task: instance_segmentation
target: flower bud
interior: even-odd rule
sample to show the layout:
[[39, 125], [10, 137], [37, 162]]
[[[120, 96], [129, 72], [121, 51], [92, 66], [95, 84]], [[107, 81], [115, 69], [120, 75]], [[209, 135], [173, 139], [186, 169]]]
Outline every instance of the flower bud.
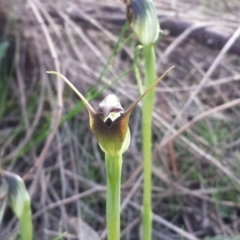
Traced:
[[11, 204], [12, 209], [19, 221], [20, 231], [21, 235], [21, 239], [28, 240], [32, 240], [33, 231], [32, 230], [32, 218], [31, 205], [30, 198], [24, 183], [22, 179], [18, 175], [5, 171], [3, 171], [2, 175], [6, 182], [8, 187], [8, 195], [10, 199], [9, 203]]
[[[26, 189], [25, 185], [23, 181], [18, 175], [8, 172], [5, 171], [4, 173], [4, 177], [8, 185], [8, 190], [11, 202], [11, 205], [14, 212], [17, 217], [20, 218], [24, 215], [30, 206], [30, 198]], [[31, 213], [29, 213], [30, 218], [31, 217]]]
[[127, 18], [130, 24], [130, 25], [137, 36], [139, 40], [143, 45], [147, 45], [154, 44], [157, 40], [159, 36], [160, 30], [159, 22], [158, 19], [155, 7], [152, 1], [153, 0], [126, 0], [127, 10]]

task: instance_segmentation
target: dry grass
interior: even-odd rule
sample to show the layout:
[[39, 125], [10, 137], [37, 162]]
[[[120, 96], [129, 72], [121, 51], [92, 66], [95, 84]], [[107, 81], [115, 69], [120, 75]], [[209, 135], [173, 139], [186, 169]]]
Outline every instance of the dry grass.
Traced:
[[[124, 6], [116, 1], [89, 1], [84, 0], [60, 1], [19, 0], [12, 5], [6, 0], [0, 0], [0, 10], [11, 19], [10, 35], [14, 36], [16, 44], [15, 73], [2, 75], [2, 85], [10, 82], [9, 88], [0, 88], [0, 95], [7, 91], [5, 108], [0, 127], [0, 145], [2, 157], [2, 167], [19, 174], [24, 178], [31, 196], [36, 239], [47, 240], [65, 231], [69, 232], [66, 239], [103, 239], [105, 235], [105, 174], [103, 156], [88, 126], [88, 116], [82, 105], [72, 92], [59, 80], [46, 75], [46, 70], [56, 70], [68, 77], [85, 96], [92, 100], [94, 107], [109, 93], [114, 92], [120, 99], [125, 109], [139, 95], [132, 70], [133, 49], [137, 44], [133, 36], [124, 46], [123, 41], [129, 36], [129, 29], [119, 43], [119, 51], [110, 59], [114, 47], [118, 41], [120, 32], [125, 20]], [[240, 90], [239, 53], [236, 49], [240, 46], [239, 13], [239, 1], [195, 1], [173, 0], [171, 1], [155, 1], [160, 19], [167, 30], [167, 22], [190, 23], [188, 28], [176, 37], [168, 28], [169, 35], [164, 35], [157, 47], [159, 75], [170, 66], [175, 65], [174, 69], [157, 88], [156, 106], [154, 116], [154, 165], [153, 169], [154, 239], [202, 239], [207, 236], [225, 235], [236, 236], [240, 229], [240, 178], [239, 121], [240, 113], [239, 102]], [[132, 139], [130, 147], [125, 156], [123, 170], [122, 203], [122, 239], [139, 239], [142, 186], [142, 167], [140, 117], [140, 107], [133, 114], [130, 124]], [[0, 233], [0, 239], [8, 239], [16, 234], [16, 221], [8, 208]], [[203, 29], [209, 33], [215, 32], [226, 38], [227, 43], [211, 45], [212, 38], [203, 41], [203, 31], [197, 38], [195, 34], [198, 29]], [[226, 52], [234, 46], [236, 54]], [[106, 71], [102, 72], [109, 59], [111, 60]], [[11, 57], [7, 64], [11, 64]]]

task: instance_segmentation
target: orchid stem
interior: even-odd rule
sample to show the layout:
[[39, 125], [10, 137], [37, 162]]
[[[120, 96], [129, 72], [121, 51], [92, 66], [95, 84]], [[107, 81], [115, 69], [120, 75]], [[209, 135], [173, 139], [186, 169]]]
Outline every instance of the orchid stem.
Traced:
[[120, 193], [121, 181], [122, 159], [122, 155], [114, 156], [110, 156], [106, 154], [105, 155], [106, 172], [107, 176], [107, 200], [106, 204], [107, 212], [107, 230], [108, 240], [120, 240]]
[[[143, 230], [142, 235], [142, 239], [147, 240], [152, 240], [152, 204], [151, 200], [152, 196], [152, 174], [151, 176], [152, 168], [152, 117], [154, 106], [155, 91], [153, 88], [145, 97], [143, 100], [142, 109], [142, 125], [143, 147], [143, 164], [144, 168], [143, 169], [144, 173], [143, 206], [142, 213], [143, 217], [142, 224]], [[143, 47], [143, 52], [145, 68], [145, 89], [152, 85], [157, 79], [156, 74], [156, 61], [154, 45], [152, 44]]]

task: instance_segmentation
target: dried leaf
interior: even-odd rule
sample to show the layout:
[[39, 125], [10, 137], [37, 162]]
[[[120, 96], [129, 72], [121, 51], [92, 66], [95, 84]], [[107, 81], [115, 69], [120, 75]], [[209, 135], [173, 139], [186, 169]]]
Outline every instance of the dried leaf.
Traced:
[[69, 224], [71, 228], [72, 228], [75, 233], [77, 233], [79, 239], [82, 240], [100, 240], [100, 238], [96, 231], [93, 229], [86, 223], [80, 219], [75, 217], [71, 217], [69, 221]]

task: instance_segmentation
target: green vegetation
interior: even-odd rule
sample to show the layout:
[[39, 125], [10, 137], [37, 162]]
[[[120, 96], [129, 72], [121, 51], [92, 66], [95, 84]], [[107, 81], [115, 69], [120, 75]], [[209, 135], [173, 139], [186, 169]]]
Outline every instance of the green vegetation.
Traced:
[[[229, 28], [224, 34], [234, 32], [238, 23], [233, 17], [237, 8], [234, 0], [226, 3], [216, 1], [199, 3], [179, 0], [169, 3], [160, 1], [156, 5], [160, 20], [164, 19], [164, 31], [161, 41], [157, 42], [158, 31], [144, 35], [144, 17], [131, 10], [130, 1], [123, 1], [127, 6], [128, 24], [121, 8], [121, 3], [96, 1], [95, 5], [87, 2], [81, 6], [76, 2], [76, 9], [66, 9], [54, 2], [30, 1], [32, 5], [24, 4], [20, 8], [28, 11], [16, 16], [21, 25], [9, 26], [0, 33], [0, 206], [0, 239], [9, 240], [78, 239], [95, 240], [104, 239], [141, 240], [158, 239], [211, 239], [232, 240], [238, 239], [240, 185], [239, 122], [239, 103], [231, 105], [239, 96], [239, 56], [231, 53], [225, 55], [197, 96], [172, 129], [171, 125], [190, 96], [200, 88], [201, 82], [220, 50], [203, 47], [188, 35], [183, 39], [176, 37], [167, 26], [168, 21], [174, 24], [172, 17], [178, 12], [179, 21], [176, 25], [181, 25], [185, 17], [193, 24], [205, 19], [215, 24], [205, 28], [209, 34], [214, 27]], [[55, 77], [49, 76], [46, 71], [58, 69], [83, 93], [87, 102], [95, 109], [98, 103], [105, 98], [105, 109], [93, 110], [100, 115], [101, 123], [111, 124], [123, 119], [125, 129], [119, 142], [117, 135], [102, 137], [108, 130], [101, 124], [100, 133], [88, 123], [89, 117], [84, 104], [66, 86], [62, 89]], [[168, 67], [176, 66], [167, 77], [136, 106], [135, 99], [145, 91]], [[188, 127], [165, 145], [161, 144], [180, 130], [184, 126]], [[119, 97], [118, 105], [112, 97], [108, 102], [105, 97], [112, 93]], [[226, 103], [230, 104], [223, 110], [209, 111]], [[195, 122], [196, 116], [205, 112], [211, 112]], [[174, 160], [177, 168], [175, 173], [172, 164]], [[132, 136], [128, 150], [124, 153], [129, 144], [130, 132]], [[150, 5], [145, 5], [145, 10], [149, 9]], [[3, 7], [0, 2], [0, 14]], [[130, 105], [130, 110], [123, 111]], [[20, 34], [15, 34], [17, 28]]]
[[31, 203], [30, 198], [27, 191], [24, 183], [22, 179], [18, 176], [9, 172], [3, 172], [3, 177], [6, 181], [8, 186], [8, 195], [10, 199], [10, 204], [12, 208], [14, 213], [17, 217], [19, 221], [20, 229], [20, 233], [21, 239], [28, 240], [32, 240], [33, 238], [32, 216], [31, 209]]

